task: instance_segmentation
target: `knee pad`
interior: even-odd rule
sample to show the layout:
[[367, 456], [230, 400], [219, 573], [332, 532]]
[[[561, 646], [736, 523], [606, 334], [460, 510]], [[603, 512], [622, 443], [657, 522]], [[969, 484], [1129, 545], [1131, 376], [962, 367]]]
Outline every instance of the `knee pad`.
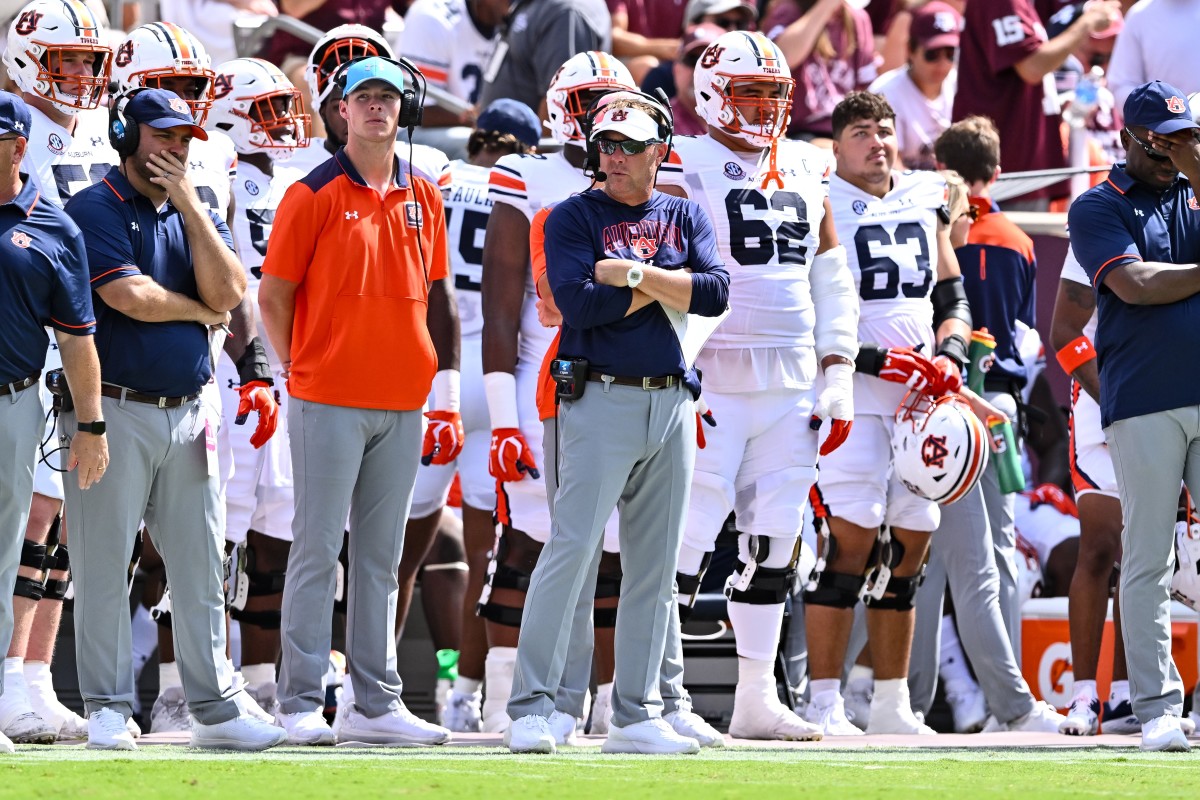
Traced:
[[[795, 567], [799, 552], [799, 540], [777, 540], [774, 549], [770, 537], [742, 534], [739, 538], [739, 550], [745, 548], [748, 559], [744, 560], [739, 552], [738, 572], [730, 576], [725, 587], [725, 595], [730, 601], [756, 605], [777, 605], [783, 603], [794, 586], [796, 574]], [[765, 566], [769, 561], [782, 562], [783, 566]], [[771, 558], [773, 548], [775, 559]], [[790, 544], [790, 551], [785, 548]]]
[[891, 571], [901, 564], [906, 550], [904, 544], [891, 535], [890, 528], [885, 526], [881, 529], [870, 559], [873, 564], [866, 579], [867, 587], [863, 594], [864, 603], [871, 608], [902, 611], [912, 610], [916, 593], [924, 577], [926, 565], [922, 565], [916, 576], [897, 576]]
[[[24, 539], [22, 545], [19, 565], [41, 572], [45, 572], [53, 561], [52, 557], [47, 556], [47, 545], [34, 542]], [[45, 577], [38, 578], [28, 577], [17, 575], [13, 589], [13, 595], [22, 597], [36, 601], [40, 601], [45, 593]]]
[[711, 563], [713, 554], [710, 550], [703, 557], [697, 575], [689, 575], [677, 571], [676, 580], [680, 622], [686, 622], [691, 616], [702, 582]]
[[[482, 593], [477, 604], [476, 615], [489, 621], [509, 627], [520, 628], [524, 608], [500, 604], [492, 596], [493, 589], [507, 589], [524, 593], [528, 592], [532, 570], [528, 556], [534, 547], [540, 555], [541, 545], [530, 538], [508, 526], [504, 526], [489, 557], [489, 564]], [[513, 552], [519, 548], [513, 544], [520, 537], [520, 552]], [[536, 554], [531, 563], [536, 564]]]
[[816, 526], [817, 532], [823, 543], [820, 555], [805, 586], [804, 599], [805, 604], [837, 608], [853, 608], [858, 602], [865, 583], [865, 577], [861, 575], [836, 572], [829, 569], [828, 565], [833, 559], [836, 552], [836, 541], [829, 526], [818, 516]]
[[227, 594], [227, 606], [231, 617], [241, 622], [266, 629], [279, 629], [282, 614], [278, 609], [246, 610], [245, 606], [249, 598], [275, 595], [283, 592], [286, 570], [262, 571], [257, 569], [255, 548], [248, 542], [235, 546], [231, 563]]
[[169, 586], [165, 586], [161, 598], [157, 604], [149, 609], [150, 616], [157, 624], [169, 628], [171, 625], [171, 601], [169, 591]]
[[46, 578], [45, 585], [44, 599], [49, 600], [63, 602], [71, 599], [71, 585], [69, 553], [66, 545], [58, 544], [55, 548], [53, 555], [47, 558], [52, 563], [47, 566], [47, 571], [59, 571], [68, 573], [67, 577], [63, 579]]

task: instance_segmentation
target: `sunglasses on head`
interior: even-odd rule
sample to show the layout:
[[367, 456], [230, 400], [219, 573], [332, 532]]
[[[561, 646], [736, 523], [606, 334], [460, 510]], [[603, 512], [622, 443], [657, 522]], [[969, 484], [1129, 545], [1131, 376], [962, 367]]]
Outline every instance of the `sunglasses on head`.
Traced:
[[934, 63], [940, 60], [944, 60], [953, 61], [956, 55], [956, 48], [952, 47], [941, 47], [943, 48], [928, 49], [923, 52], [923, 60], [928, 63]]
[[1145, 153], [1151, 160], [1162, 163], [1170, 160], [1170, 156], [1157, 152], [1146, 142], [1141, 139], [1136, 135], [1127, 127], [1124, 130], [1132, 139], [1136, 143], [1141, 146]]
[[597, 140], [597, 145], [600, 152], [606, 155], [613, 155], [619, 147], [625, 155], [637, 155], [642, 153], [651, 145], [661, 143], [655, 139], [645, 141], [627, 140], [618, 141], [601, 138]]

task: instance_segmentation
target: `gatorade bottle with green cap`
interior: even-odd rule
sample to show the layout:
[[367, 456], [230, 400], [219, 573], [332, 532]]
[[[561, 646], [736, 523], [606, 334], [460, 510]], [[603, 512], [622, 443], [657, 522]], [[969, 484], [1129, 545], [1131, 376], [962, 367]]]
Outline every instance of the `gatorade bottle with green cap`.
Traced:
[[996, 341], [988, 332], [986, 328], [972, 332], [968, 355], [968, 387], [977, 394], [983, 394], [986, 374], [994, 362], [993, 354], [996, 347]]
[[1002, 493], [1007, 494], [1023, 491], [1026, 485], [1014, 436], [1010, 422], [1001, 416], [987, 415], [987, 427], [992, 441], [991, 445], [998, 471], [999, 486]]

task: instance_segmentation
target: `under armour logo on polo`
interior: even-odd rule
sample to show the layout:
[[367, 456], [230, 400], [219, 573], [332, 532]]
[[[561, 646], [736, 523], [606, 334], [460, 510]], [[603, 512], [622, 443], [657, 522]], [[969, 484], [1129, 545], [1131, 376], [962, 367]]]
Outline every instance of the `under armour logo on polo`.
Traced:
[[349, 220], [352, 219], [358, 219], [360, 214], [356, 211], [345, 211], [345, 219]]
[[140, 229], [137, 222], [136, 221], [132, 221], [130, 222], [131, 230], [137, 231], [140, 230]]
[[1136, 216], [1140, 217], [1144, 217], [1144, 211], [1141, 209], [1134, 209], [1134, 212]]

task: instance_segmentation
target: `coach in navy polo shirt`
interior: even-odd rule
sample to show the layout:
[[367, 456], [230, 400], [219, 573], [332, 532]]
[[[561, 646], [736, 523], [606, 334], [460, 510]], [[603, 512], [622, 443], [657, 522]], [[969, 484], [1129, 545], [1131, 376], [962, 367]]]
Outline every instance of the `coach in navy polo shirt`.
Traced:
[[1200, 182], [1200, 126], [1191, 118], [1184, 92], [1155, 80], [1136, 88], [1125, 102], [1122, 140], [1128, 160], [1113, 167], [1108, 180], [1084, 194], [1071, 207], [1069, 217], [1071, 247], [1094, 284], [1099, 315], [1096, 342], [1100, 381], [1102, 422], [1116, 473], [1123, 512], [1121, 583], [1121, 611], [1133, 709], [1142, 725], [1143, 750], [1186, 750], [1190, 748], [1180, 726], [1184, 688], [1171, 657], [1169, 590], [1174, 554], [1174, 527], [1181, 479], [1195, 496], [1200, 496], [1200, 305], [1200, 207], [1195, 188]]
[[[0, 651], [8, 652], [14, 624], [11, 587], [15, 584], [32, 494], [35, 461], [44, 426], [44, 410], [38, 385], [47, 354], [47, 327], [53, 327], [76, 404], [80, 432], [73, 437], [66, 468], [78, 470], [78, 489], [86, 490], [100, 480], [108, 462], [107, 440], [100, 410], [100, 371], [93, 340], [94, 322], [84, 242], [77, 226], [56, 206], [42, 200], [30, 176], [20, 171], [31, 125], [30, 111], [21, 97], [0, 91], [0, 319], [4, 319], [4, 335], [0, 337], [0, 497], [0, 593]], [[0, 752], [13, 752], [12, 743], [0, 731]], [[5, 690], [0, 673], [0, 695]]]
[[226, 656], [222, 565], [224, 554], [216, 456], [217, 411], [201, 400], [200, 391], [212, 373], [208, 326], [223, 324], [241, 299], [247, 284], [226, 224], [200, 202], [186, 174], [190, 141], [208, 136], [194, 123], [189, 106], [172, 92], [149, 88], [118, 99], [109, 137], [121, 160], [102, 181], [74, 195], [65, 209], [84, 233], [97, 314], [97, 343], [101, 366], [103, 405], [114, 457], [120, 461], [121, 475], [85, 494], [67, 487], [66, 508], [70, 520], [76, 584], [76, 645], [80, 687], [88, 717], [89, 748], [135, 749], [125, 726], [134, 699], [126, 573], [141, 519], [155, 532], [155, 543], [165, 562], [171, 588], [176, 655], [192, 719], [192, 745], [257, 750], [283, 742], [284, 733], [252, 716], [253, 701], [235, 687]]
[[582, 397], [561, 400], [558, 413], [558, 481], [551, 534], [532, 575], [521, 630], [509, 716], [508, 745], [515, 752], [553, 752], [556, 741], [549, 724], [569, 642], [573, 608], [590, 574], [593, 581], [605, 525], [614, 507], [619, 507], [623, 581], [617, 620], [612, 724], [604, 752], [698, 753], [697, 741], [679, 735], [662, 718], [662, 701], [657, 690], [659, 670], [671, 625], [678, 626], [674, 582], [695, 457], [693, 403], [700, 386], [681, 349], [681, 324], [687, 313], [717, 317], [727, 306], [729, 277], [720, 259], [710, 220], [699, 204], [653, 191], [656, 170], [666, 155], [670, 127], [663, 109], [639, 99], [613, 99], [599, 111], [592, 133], [605, 186], [573, 196], [559, 204], [546, 220], [547, 276], [563, 318], [559, 359], [584, 359], [589, 366], [576, 365]]

